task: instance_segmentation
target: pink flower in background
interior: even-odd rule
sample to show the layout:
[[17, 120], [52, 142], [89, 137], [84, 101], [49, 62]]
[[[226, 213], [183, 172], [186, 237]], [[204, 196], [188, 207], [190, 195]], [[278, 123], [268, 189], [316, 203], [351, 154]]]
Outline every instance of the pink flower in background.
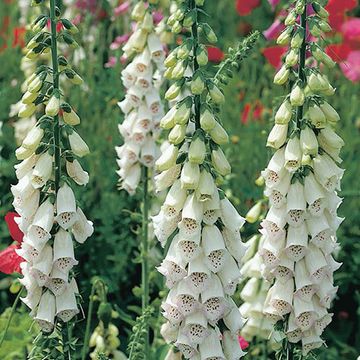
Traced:
[[108, 62], [104, 64], [105, 69], [106, 68], [110, 68], [114, 67], [117, 63], [117, 58], [114, 56], [110, 56]]
[[246, 349], [248, 346], [249, 348], [249, 344], [242, 336], [238, 336], [238, 338], [239, 344], [242, 350]]
[[354, 82], [359, 82], [360, 80], [360, 50], [355, 50], [357, 51], [351, 51], [348, 56], [346, 60], [340, 64], [340, 68], [341, 68], [345, 76], [346, 77], [350, 80]]
[[163, 15], [161, 11], [154, 11], [153, 14], [153, 19], [155, 24], [156, 24], [160, 23], [164, 16]]
[[354, 18], [356, 17], [352, 18], [351, 18], [343, 23], [341, 27], [341, 31], [344, 37], [344, 42], [348, 43], [352, 48], [356, 49], [360, 49], [360, 18]]
[[110, 44], [110, 49], [112, 50], [116, 50], [120, 48], [122, 44], [123, 44], [129, 39], [130, 35], [131, 34], [122, 34], [124, 35], [117, 36], [114, 41]]
[[114, 9], [114, 14], [116, 17], [120, 15], [124, 14], [129, 11], [130, 5], [130, 1], [126, 1], [124, 2], [115, 8]]
[[277, 5], [279, 4], [280, 0], [268, 0], [268, 1], [272, 8], [274, 10]]
[[268, 29], [266, 29], [263, 33], [264, 37], [268, 40], [275, 40], [285, 28], [285, 26], [283, 23], [283, 21], [278, 18], [277, 18]]

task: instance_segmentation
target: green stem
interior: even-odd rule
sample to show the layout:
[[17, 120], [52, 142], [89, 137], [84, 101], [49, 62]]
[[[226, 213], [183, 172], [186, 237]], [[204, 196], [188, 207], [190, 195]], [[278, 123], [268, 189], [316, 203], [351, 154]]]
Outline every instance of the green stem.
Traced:
[[[142, 308], [143, 314], [149, 303], [149, 267], [148, 260], [149, 244], [148, 233], [149, 209], [150, 203], [148, 187], [148, 176], [149, 176], [147, 167], [143, 167], [142, 170], [143, 194], [143, 200], [142, 237], [141, 248], [142, 270]], [[145, 352], [146, 356], [149, 356], [149, 351], [150, 347], [149, 342], [149, 328], [147, 325], [146, 329], [145, 340]]]
[[[55, 11], [56, 3], [55, 5], [56, 0], [50, 0], [50, 13], [51, 35], [51, 53], [52, 59], [53, 81], [53, 85], [54, 91], [59, 89], [59, 75], [58, 66], [57, 43], [57, 34], [56, 27], [57, 23]], [[59, 187], [61, 174], [60, 141], [60, 129], [59, 118], [57, 114], [54, 118], [53, 130], [54, 136], [54, 154], [55, 162], [54, 166], [55, 178], [55, 192], [57, 193]]]
[[95, 291], [96, 285], [96, 281], [95, 281], [92, 286], [90, 295], [89, 300], [89, 306], [87, 315], [87, 319], [85, 332], [83, 348], [82, 349], [82, 355], [81, 359], [84, 360], [86, 359], [86, 356], [88, 351], [90, 334], [91, 323], [91, 319], [93, 308]]
[[11, 311], [8, 319], [6, 323], [3, 335], [0, 341], [0, 347], [1, 347], [4, 341], [7, 334], [8, 330], [10, 326], [11, 321], [16, 309], [18, 303], [23, 289], [23, 287], [22, 286], [18, 293], [11, 308]]
[[[305, 73], [304, 68], [305, 70], [306, 50], [306, 43], [307, 11], [307, 5], [305, 5], [305, 9], [300, 19], [300, 26], [304, 29], [304, 33], [302, 45], [300, 49], [299, 59], [299, 63], [298, 76], [304, 86], [306, 78]], [[298, 129], [303, 116], [304, 108], [304, 106], [299, 106], [297, 109], [297, 113], [296, 120]]]
[[[198, 70], [199, 69], [199, 65], [197, 61], [196, 55], [199, 41], [198, 38], [198, 15], [197, 10], [196, 13], [196, 17], [191, 29], [193, 40], [193, 68], [194, 72]], [[195, 95], [194, 97], [195, 123], [195, 128], [198, 129], [201, 127], [200, 124], [200, 116], [201, 96], [199, 95]], [[190, 10], [194, 9], [196, 10], [196, 5], [195, 0], [191, 0], [190, 5]]]

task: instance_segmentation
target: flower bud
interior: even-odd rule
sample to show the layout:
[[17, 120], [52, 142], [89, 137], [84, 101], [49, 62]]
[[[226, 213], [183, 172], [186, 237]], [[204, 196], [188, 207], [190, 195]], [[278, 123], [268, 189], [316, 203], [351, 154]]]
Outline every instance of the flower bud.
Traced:
[[324, 65], [325, 65], [330, 68], [334, 68], [336, 64], [331, 58], [330, 56], [329, 56], [317, 46], [315, 45], [314, 44], [311, 48], [312, 54], [317, 61], [324, 63]]
[[320, 106], [321, 111], [322, 111], [325, 116], [327, 121], [333, 124], [339, 121], [340, 119], [340, 117], [336, 110], [327, 102], [325, 100]]
[[298, 49], [300, 48], [304, 40], [304, 30], [301, 28], [299, 28], [296, 32], [295, 34], [291, 40], [291, 48]]
[[200, 72], [195, 72], [191, 82], [191, 90], [192, 94], [197, 95], [201, 95], [203, 92], [205, 88], [205, 84], [201, 74]]
[[167, 68], [172, 67], [177, 64], [177, 51], [175, 50], [168, 55], [164, 62], [164, 64]]
[[319, 3], [315, 2], [312, 5], [312, 6], [314, 10], [321, 18], [326, 19], [329, 17], [329, 14], [327, 10], [322, 6]]
[[145, 3], [142, 1], [138, 1], [140, 2], [137, 2], [132, 11], [131, 15], [132, 19], [136, 21], [140, 21], [144, 18], [146, 11]]
[[149, 33], [152, 31], [154, 25], [153, 21], [153, 17], [151, 13], [150, 12], [146, 12], [146, 13], [141, 24], [141, 29]]
[[173, 79], [177, 80], [182, 78], [184, 75], [186, 68], [185, 63], [186, 65], [185, 61], [179, 61], [174, 67], [172, 71], [172, 79]]
[[220, 175], [225, 176], [231, 173], [231, 167], [225, 156], [225, 155], [221, 149], [222, 148], [219, 148], [215, 150], [212, 150], [211, 154], [211, 158], [212, 164], [214, 168]]
[[287, 45], [290, 41], [291, 37], [292, 29], [291, 27], [288, 27], [281, 33], [277, 39], [277, 44], [280, 45]]
[[77, 156], [82, 157], [88, 154], [89, 154], [90, 151], [87, 145], [83, 139], [81, 138], [79, 134], [74, 131], [68, 136], [68, 137], [71, 149], [73, 153]]
[[295, 24], [297, 16], [297, 13], [293, 10], [291, 11], [290, 11], [286, 18], [284, 22], [285, 26], [291, 26]]
[[315, 105], [310, 106], [308, 110], [308, 114], [311, 122], [316, 128], [320, 128], [325, 126], [326, 122], [326, 118], [324, 113], [318, 105], [314, 104]]
[[207, 40], [211, 43], [216, 43], [217, 41], [217, 37], [215, 33], [211, 27], [206, 23], [205, 23], [201, 25], [203, 26], [199, 26], [200, 29], [198, 30], [203, 31], [203, 32]]
[[214, 103], [218, 105], [220, 105], [224, 103], [225, 102], [225, 98], [223, 93], [222, 92], [214, 83], [210, 82], [207, 86], [208, 86], [208, 90], [211, 98]]
[[291, 49], [287, 55], [285, 59], [285, 64], [289, 66], [294, 66], [298, 61], [298, 50], [296, 49]]
[[185, 162], [185, 163], [182, 169], [180, 179], [181, 181], [181, 185], [183, 189], [191, 190], [195, 190], [198, 186], [200, 178], [200, 169], [198, 164], [193, 163], [189, 162]]
[[206, 147], [204, 142], [199, 136], [194, 140], [192, 140], [192, 141], [189, 148], [188, 155], [189, 160], [191, 163], [202, 164], [204, 161], [206, 154]]
[[261, 214], [262, 207], [262, 203], [263, 202], [259, 201], [248, 211], [245, 217], [247, 222], [251, 223], [255, 223], [259, 218]]
[[165, 150], [159, 158], [155, 163], [157, 170], [162, 171], [168, 170], [169, 169], [174, 166], [175, 166], [178, 155], [179, 149], [175, 145], [171, 144]]
[[290, 96], [290, 102], [292, 106], [302, 106], [304, 103], [305, 99], [305, 95], [303, 89], [298, 85], [296, 85], [292, 90]]
[[70, 108], [70, 112], [63, 110], [62, 116], [65, 123], [72, 126], [76, 126], [76, 125], [80, 124], [80, 119], [76, 112], [71, 109]]
[[177, 124], [184, 125], [188, 123], [191, 113], [191, 109], [192, 101], [190, 97], [189, 100], [190, 101], [186, 101], [181, 104], [179, 108], [177, 108], [175, 113], [174, 115], [174, 119]]
[[23, 147], [27, 149], [35, 151], [35, 150], [39, 145], [44, 135], [44, 130], [38, 126], [34, 126], [29, 132], [26, 136], [22, 143], [22, 147]]
[[311, 90], [316, 93], [322, 89], [322, 85], [319, 79], [316, 74], [312, 72], [308, 78], [308, 84]]
[[280, 69], [276, 74], [274, 78], [274, 83], [278, 85], [282, 85], [286, 83], [288, 81], [290, 73], [290, 69], [283, 65]]
[[52, 117], [57, 115], [59, 111], [60, 107], [60, 100], [58, 96], [59, 95], [53, 94], [50, 99], [47, 105], [46, 106], [45, 111], [46, 115], [47, 115]]
[[196, 59], [198, 63], [199, 66], [203, 66], [207, 65], [208, 61], [208, 53], [206, 47], [203, 45], [199, 45], [196, 50]]
[[288, 128], [288, 124], [275, 124], [268, 136], [267, 142], [267, 146], [272, 148], [279, 149], [285, 143], [287, 136]]
[[300, 133], [300, 144], [303, 154], [308, 155], [317, 155], [318, 151], [318, 142], [316, 136], [314, 132], [310, 127], [306, 126]]
[[30, 104], [38, 97], [38, 93], [36, 92], [32, 93], [28, 91], [26, 91], [23, 96], [21, 100], [22, 103], [25, 104]]
[[30, 117], [35, 113], [36, 109], [36, 105], [33, 103], [29, 104], [22, 104], [19, 110], [18, 115], [18, 116], [22, 118], [26, 118]]
[[181, 83], [177, 81], [169, 87], [165, 94], [165, 99], [169, 101], [172, 100], [173, 100], [180, 94], [181, 88]]
[[172, 107], [161, 120], [160, 122], [160, 126], [165, 129], [170, 129], [174, 127], [175, 125], [175, 114], [177, 111], [176, 107]]
[[172, 128], [168, 136], [168, 141], [172, 144], [177, 145], [181, 143], [185, 138], [186, 132], [186, 126], [177, 124]]
[[285, 100], [281, 105], [275, 115], [275, 123], [278, 124], [288, 124], [292, 117], [292, 107], [289, 101], [287, 100]]
[[209, 131], [209, 134], [214, 142], [219, 145], [221, 145], [225, 144], [229, 142], [229, 137], [225, 129], [217, 122], [216, 121], [214, 128]]
[[217, 122], [215, 119], [214, 115], [206, 108], [202, 112], [200, 118], [200, 125], [203, 130], [207, 132], [211, 131], [215, 126]]

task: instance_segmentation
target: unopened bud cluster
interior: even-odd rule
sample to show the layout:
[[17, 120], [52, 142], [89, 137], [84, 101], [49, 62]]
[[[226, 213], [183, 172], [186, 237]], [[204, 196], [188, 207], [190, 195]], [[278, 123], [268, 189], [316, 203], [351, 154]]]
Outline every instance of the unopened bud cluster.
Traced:
[[156, 141], [160, 132], [159, 122], [164, 113], [159, 93], [163, 78], [165, 52], [159, 36], [156, 31], [151, 7], [146, 7], [145, 2], [139, 1], [132, 10], [132, 19], [136, 21], [136, 28], [123, 49], [126, 56], [133, 59], [122, 72], [122, 81], [127, 90], [125, 99], [118, 104], [125, 116], [123, 123], [119, 125], [119, 130], [124, 140], [124, 145], [116, 147], [119, 169], [118, 173], [121, 179], [120, 186], [133, 196], [140, 181], [141, 175], [141, 165], [152, 168], [159, 153]]
[[285, 19], [286, 28], [278, 38], [278, 43], [289, 47], [284, 64], [275, 76], [274, 83], [281, 85], [292, 84], [291, 92], [285, 98], [275, 114], [275, 124], [269, 135], [267, 145], [276, 150], [263, 174], [266, 184], [265, 194], [269, 197], [270, 208], [262, 224], [263, 241], [259, 250], [265, 265], [264, 276], [273, 283], [267, 294], [264, 311], [268, 318], [275, 322], [284, 321], [287, 340], [293, 343], [301, 342], [304, 355], [323, 344], [321, 336], [332, 317], [329, 308], [337, 290], [333, 283], [333, 273], [341, 265], [334, 260], [333, 253], [338, 248], [336, 232], [343, 219], [337, 216], [337, 210], [342, 200], [337, 194], [344, 171], [336, 164], [341, 162], [339, 154], [344, 142], [335, 132], [334, 128], [339, 119], [339, 115], [325, 98], [332, 95], [336, 92], [320, 69], [331, 68], [335, 65], [320, 47], [322, 31], [330, 31], [327, 11], [316, 1], [308, 1], [298, 0]]
[[[20, 216], [18, 220], [20, 229], [24, 234], [24, 240], [18, 252], [25, 261], [20, 265], [24, 276], [20, 281], [27, 290], [27, 296], [21, 299], [31, 310], [31, 315], [44, 332], [51, 332], [57, 320], [68, 322], [79, 312], [76, 297], [78, 291], [72, 271], [73, 266], [78, 263], [74, 255], [73, 239], [82, 244], [93, 232], [92, 223], [87, 220], [82, 210], [78, 206], [71, 186], [74, 182], [83, 186], [89, 181], [88, 173], [83, 170], [78, 160], [89, 152], [88, 146], [72, 126], [79, 124], [80, 119], [70, 105], [64, 101], [64, 95], [58, 84], [59, 77], [64, 76], [73, 83], [78, 84], [82, 81], [80, 77], [71, 67], [63, 56], [56, 57], [57, 47], [54, 38], [69, 43], [75, 28], [69, 21], [60, 17], [60, 11], [56, 7], [56, 16], [40, 15], [33, 23], [34, 35], [27, 45], [27, 57], [35, 58], [44, 52], [50, 52], [55, 62], [51, 66], [41, 65], [27, 80], [19, 116], [28, 117], [45, 109], [45, 114], [39, 118], [16, 151], [16, 156], [21, 162], [15, 166], [18, 183], [11, 188], [14, 197], [13, 206]], [[62, 23], [63, 30], [54, 35], [54, 29], [58, 23]], [[49, 31], [48, 24], [50, 16], [53, 27]]]
[[228, 135], [213, 110], [225, 101], [224, 96], [221, 90], [207, 75], [203, 67], [209, 62], [205, 44], [216, 42], [216, 35], [209, 25], [198, 21], [203, 11], [200, 7], [205, 1], [178, 1], [178, 6], [167, 22], [175, 33], [185, 30], [192, 35], [184, 38], [182, 44], [171, 52], [165, 61], [166, 68], [165, 76], [174, 81], [164, 97], [175, 104], [161, 120], [161, 127], [169, 131], [168, 140], [169, 144], [156, 162], [156, 167], [160, 172], [155, 178], [157, 191], [168, 189], [167, 195], [159, 213], [153, 219], [155, 234], [163, 246], [169, 246], [166, 256], [158, 269], [166, 278], [166, 285], [170, 290], [166, 299], [162, 305], [163, 313], [167, 321], [162, 328], [162, 334], [167, 342], [173, 342], [186, 359], [240, 359], [243, 354], [238, 342], [238, 336], [243, 322], [238, 308], [232, 298], [240, 279], [240, 265], [245, 249], [240, 236], [240, 230], [244, 221], [222, 191], [218, 187], [222, 177], [228, 175], [232, 170], [221, 147], [228, 142]]

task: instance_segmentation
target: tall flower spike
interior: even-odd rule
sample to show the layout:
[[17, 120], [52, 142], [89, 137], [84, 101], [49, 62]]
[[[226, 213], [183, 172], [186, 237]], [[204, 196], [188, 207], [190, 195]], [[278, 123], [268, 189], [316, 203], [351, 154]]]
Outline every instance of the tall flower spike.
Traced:
[[119, 131], [124, 140], [124, 144], [116, 149], [118, 159], [120, 182], [120, 186], [133, 196], [141, 179], [141, 167], [152, 168], [159, 154], [159, 150], [156, 141], [160, 133], [160, 120], [163, 115], [163, 108], [160, 98], [159, 89], [163, 81], [165, 51], [157, 30], [152, 6], [146, 7], [145, 2], [139, 0], [134, 7], [132, 13], [132, 19], [136, 21], [135, 30], [123, 48], [126, 57], [131, 60], [121, 74], [123, 83], [127, 91], [125, 98], [118, 104], [125, 117], [123, 123], [119, 125]]
[[284, 324], [284, 331], [290, 343], [297, 343], [301, 341], [303, 354], [321, 346], [323, 342], [320, 337], [326, 326], [330, 323], [332, 314], [327, 313], [337, 289], [333, 284], [333, 273], [341, 264], [334, 261], [332, 253], [338, 248], [336, 231], [343, 219], [337, 216], [337, 209], [341, 202], [337, 194], [344, 170], [338, 167], [340, 149], [344, 144], [341, 138], [335, 133], [334, 128], [339, 119], [339, 115], [324, 98], [335, 93], [327, 78], [321, 71], [325, 68], [331, 68], [335, 65], [321, 47], [321, 31], [328, 31], [327, 14], [316, 0], [297, 0], [285, 20], [286, 28], [277, 41], [290, 46], [282, 67], [275, 76], [274, 83], [281, 85], [292, 84], [290, 94], [286, 95], [275, 116], [275, 125], [269, 136], [268, 145], [276, 150], [267, 168], [263, 173], [266, 185], [265, 193], [270, 199], [270, 209], [263, 222], [261, 231], [264, 238], [259, 250], [265, 265], [263, 275], [273, 283], [268, 292], [264, 314], [275, 321], [282, 320]]
[[[80, 78], [63, 55], [58, 55], [58, 41], [62, 40], [67, 44], [76, 44], [71, 34], [72, 22], [61, 17], [61, 13], [54, 0], [50, 0], [50, 13], [41, 15], [33, 22], [35, 34], [27, 45], [29, 58], [37, 58], [43, 53], [50, 53], [52, 60], [51, 66], [40, 65], [28, 80], [26, 91], [22, 99], [23, 108], [36, 107], [41, 112], [45, 107], [45, 114], [39, 118], [33, 128], [25, 137], [16, 154], [21, 163], [15, 166], [18, 183], [11, 188], [14, 198], [13, 206], [20, 216], [17, 220], [20, 228], [24, 233], [24, 241], [18, 253], [27, 261], [21, 264], [24, 277], [20, 280], [27, 290], [27, 296], [22, 299], [31, 310], [31, 314], [43, 332], [48, 333], [53, 331], [55, 324], [59, 321], [68, 322], [79, 312], [76, 297], [78, 293], [72, 268], [78, 263], [74, 255], [73, 237], [82, 244], [93, 232], [93, 227], [78, 206], [72, 189], [73, 181], [84, 186], [88, 180], [88, 174], [82, 169], [78, 159], [89, 151], [87, 146], [66, 119], [68, 114], [75, 113], [69, 104], [64, 101], [65, 94], [59, 85], [59, 77], [71, 80], [75, 77]], [[64, 29], [57, 33], [56, 28], [61, 23]]]
[[[159, 213], [154, 219], [155, 234], [163, 246], [168, 243], [168, 253], [158, 269], [166, 278], [166, 285], [171, 289], [162, 306], [167, 322], [162, 329], [165, 340], [174, 343], [186, 359], [239, 359], [243, 354], [239, 346], [237, 337], [242, 326], [242, 318], [236, 305], [231, 298], [240, 280], [241, 259], [245, 250], [240, 237], [240, 229], [245, 221], [239, 214], [217, 185], [221, 177], [230, 173], [230, 166], [220, 146], [228, 141], [228, 136], [216, 114], [216, 109], [224, 100], [224, 96], [216, 81], [209, 78], [203, 67], [207, 62], [207, 53], [205, 45], [199, 41], [201, 37], [207, 43], [216, 42], [216, 35], [208, 24], [199, 21], [204, 1], [178, 1], [178, 6], [168, 20], [173, 32], [178, 34], [183, 28], [191, 32], [181, 45], [172, 51], [164, 62], [167, 68], [165, 76], [174, 81], [166, 93], [165, 98], [174, 104], [159, 124], [170, 131], [168, 139], [169, 143], [156, 163], [157, 169], [161, 172], [156, 178], [156, 188], [168, 188], [168, 193]], [[171, 174], [164, 183], [165, 174]], [[219, 326], [221, 319], [223, 326]]]

